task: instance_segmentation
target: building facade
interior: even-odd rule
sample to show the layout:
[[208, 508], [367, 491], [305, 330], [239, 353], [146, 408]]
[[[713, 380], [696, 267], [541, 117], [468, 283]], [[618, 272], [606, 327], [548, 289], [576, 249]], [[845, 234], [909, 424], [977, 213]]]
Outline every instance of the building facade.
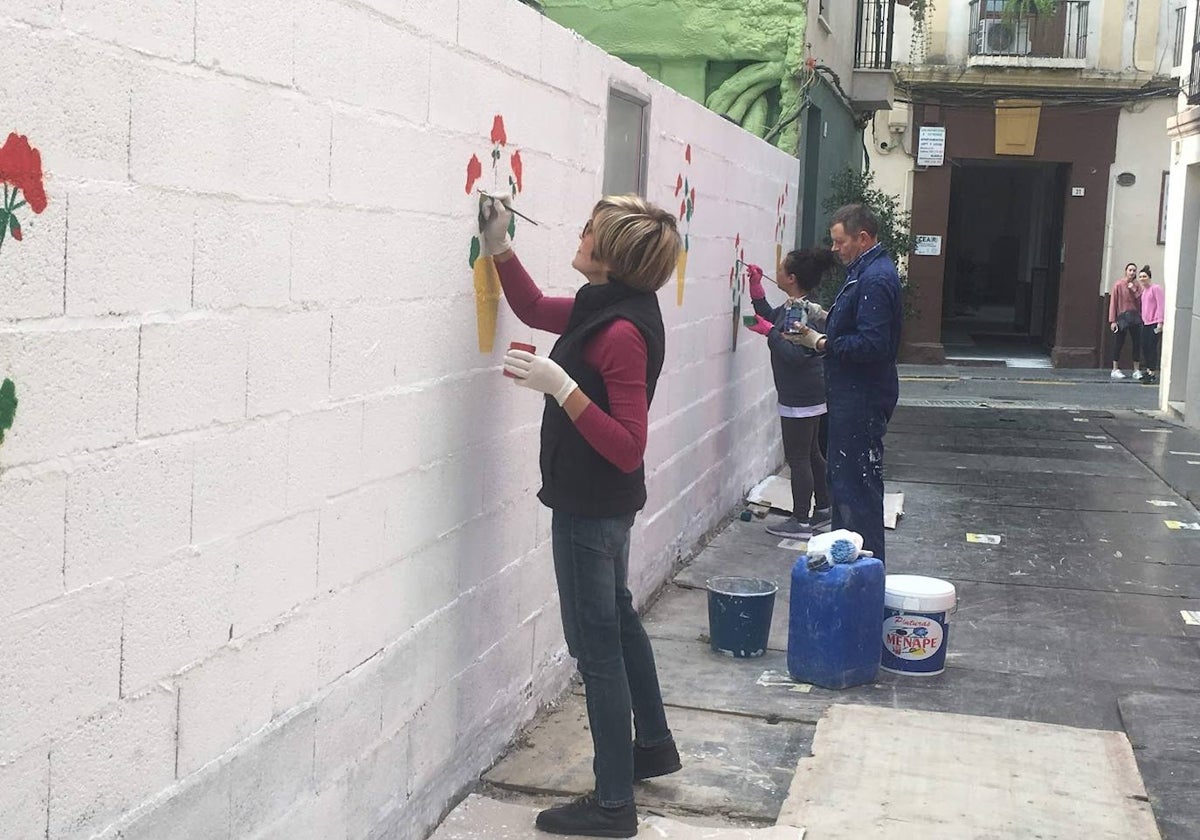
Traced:
[[914, 311], [906, 327], [903, 354], [908, 361], [932, 363], [966, 360], [1039, 366], [1090, 367], [1106, 364], [1108, 350], [1106, 291], [1127, 262], [1160, 266], [1165, 256], [1163, 214], [1169, 145], [1163, 123], [1171, 111], [1179, 0], [1060, 0], [1048, 9], [1009, 0], [956, 0], [929, 7], [915, 2], [897, 26], [898, 109], [876, 116], [870, 131], [870, 156], [881, 186], [906, 197], [918, 243], [909, 265]]
[[540, 0], [545, 14], [663, 82], [800, 159], [800, 178], [795, 190], [796, 246], [810, 246], [822, 240], [824, 209], [833, 175], [847, 168], [860, 172], [864, 159], [863, 131], [874, 112], [891, 108], [896, 80], [891, 65], [896, 3], [892, 0], [775, 0], [753, 3], [736, 0], [671, 0], [661, 3], [632, 5], [611, 0]]
[[1166, 205], [1166, 252], [1163, 278], [1167, 311], [1163, 348], [1162, 409], [1171, 411], [1190, 426], [1200, 427], [1200, 306], [1200, 196], [1200, 3], [1189, 0], [1175, 14], [1179, 35], [1173, 53], [1176, 73], [1181, 83], [1176, 112], [1168, 119], [1167, 128], [1170, 141], [1170, 168], [1168, 198]]

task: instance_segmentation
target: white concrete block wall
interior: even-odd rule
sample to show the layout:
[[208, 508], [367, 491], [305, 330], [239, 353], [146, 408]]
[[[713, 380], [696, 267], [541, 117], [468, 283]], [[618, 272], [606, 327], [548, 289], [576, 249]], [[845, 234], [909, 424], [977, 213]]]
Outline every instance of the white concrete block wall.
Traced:
[[522, 326], [501, 302], [495, 351], [481, 355], [467, 255], [475, 200], [462, 191], [468, 157], [487, 159], [493, 114], [503, 113], [510, 143], [524, 158], [522, 210], [542, 224], [517, 228], [521, 258], [547, 292], [571, 295], [581, 281], [569, 267], [581, 227], [600, 190], [608, 84], [617, 82], [650, 98], [649, 197], [674, 211], [676, 174], [684, 171], [697, 190], [684, 304], [676, 307], [674, 277], [660, 295], [669, 336], [646, 457], [650, 501], [635, 525], [631, 581], [640, 599], [780, 460], [766, 344], [746, 331], [732, 354], [729, 270], [739, 234], [748, 260], [773, 266], [776, 197], [798, 175], [794, 161], [512, 0], [135, 0], [115, 10], [97, 0], [33, 0], [0, 9], [0, 37], [8, 47], [4, 125], [41, 151], [49, 206], [18, 211], [25, 236], [0, 248], [0, 376], [14, 379], [21, 405], [0, 451], [0, 820], [5, 838], [140, 840], [420, 837], [569, 675], [554, 586], [547, 511], [536, 501], [540, 399], [499, 376], [500, 347], [519, 338], [548, 351], [555, 337]]

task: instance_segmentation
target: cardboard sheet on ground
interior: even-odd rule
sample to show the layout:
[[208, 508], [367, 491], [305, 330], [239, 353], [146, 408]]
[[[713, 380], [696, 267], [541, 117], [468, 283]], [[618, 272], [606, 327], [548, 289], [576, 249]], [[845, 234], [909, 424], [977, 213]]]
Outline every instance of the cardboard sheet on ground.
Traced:
[[789, 479], [781, 475], [771, 475], [759, 482], [747, 495], [746, 500], [751, 503], [765, 505], [772, 508], [789, 513], [793, 512], [793, 503], [790, 483]]
[[897, 520], [904, 515], [904, 493], [885, 493], [884, 498], [884, 520], [885, 528], [894, 530], [897, 526]]
[[835, 704], [819, 722], [812, 749], [813, 757], [801, 761], [776, 824], [806, 826], [811, 837], [833, 840], [897, 837], [948, 840], [1000, 837], [1052, 840], [1160, 838], [1130, 744], [1124, 733], [964, 715]]
[[[746, 501], [751, 504], [764, 505], [776, 510], [791, 514], [794, 510], [790, 481], [786, 475], [771, 475], [760, 482], [747, 493]], [[904, 493], [884, 493], [884, 523], [886, 528], [895, 530], [897, 522], [904, 514]]]

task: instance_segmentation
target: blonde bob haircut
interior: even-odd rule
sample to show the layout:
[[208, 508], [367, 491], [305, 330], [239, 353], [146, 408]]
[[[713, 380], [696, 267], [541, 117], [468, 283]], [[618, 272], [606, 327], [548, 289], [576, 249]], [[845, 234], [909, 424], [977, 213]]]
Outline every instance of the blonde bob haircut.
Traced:
[[663, 286], [676, 266], [681, 243], [674, 216], [637, 195], [605, 196], [595, 205], [592, 216], [593, 245], [592, 258], [607, 265], [612, 278], [639, 291], [655, 292]]

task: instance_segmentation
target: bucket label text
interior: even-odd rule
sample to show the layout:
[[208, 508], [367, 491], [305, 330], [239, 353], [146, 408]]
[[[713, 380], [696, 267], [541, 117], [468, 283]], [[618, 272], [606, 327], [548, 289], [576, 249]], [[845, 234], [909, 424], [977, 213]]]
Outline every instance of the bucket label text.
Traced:
[[922, 660], [927, 659], [937, 652], [942, 646], [944, 636], [943, 625], [935, 619], [920, 615], [910, 615], [900, 614], [886, 617], [883, 627], [883, 640], [885, 648], [895, 657], [906, 660]]

